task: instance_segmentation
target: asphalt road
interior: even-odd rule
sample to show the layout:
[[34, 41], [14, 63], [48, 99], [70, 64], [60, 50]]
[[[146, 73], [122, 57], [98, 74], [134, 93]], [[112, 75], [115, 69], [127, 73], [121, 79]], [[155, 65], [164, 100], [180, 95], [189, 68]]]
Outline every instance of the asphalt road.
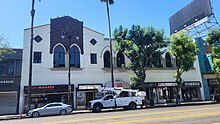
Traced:
[[151, 124], [220, 124], [220, 104], [213, 104], [211, 105], [189, 106], [158, 108], [139, 109], [135, 110], [127, 110], [127, 111], [120, 109], [114, 110], [104, 111], [100, 113], [90, 113], [74, 114], [63, 116], [54, 116], [34, 118], [29, 118], [18, 120], [10, 120], [0, 121], [0, 124], [128, 124], [126, 123], [133, 124], [140, 124], [144, 123]]

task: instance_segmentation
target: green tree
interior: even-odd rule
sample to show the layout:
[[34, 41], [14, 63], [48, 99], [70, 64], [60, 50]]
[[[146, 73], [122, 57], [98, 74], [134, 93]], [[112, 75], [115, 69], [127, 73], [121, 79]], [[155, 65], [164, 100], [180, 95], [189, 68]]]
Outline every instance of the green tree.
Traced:
[[[214, 90], [214, 93], [212, 99], [214, 102], [216, 95], [216, 94], [220, 87], [220, 46], [218, 45], [219, 46], [213, 46], [212, 49], [213, 62], [214, 72], [215, 75], [217, 80], [217, 85]], [[210, 30], [206, 38], [206, 41], [210, 44], [214, 44], [216, 41], [219, 45], [220, 42], [220, 28], [216, 29], [214, 29]]]
[[3, 61], [5, 56], [5, 55], [10, 54], [14, 53], [13, 52], [13, 50], [9, 48], [9, 43], [8, 43], [6, 38], [4, 36], [0, 36], [0, 61]]
[[179, 94], [180, 89], [183, 84], [182, 75], [183, 73], [189, 71], [193, 66], [194, 60], [195, 62], [195, 57], [197, 54], [196, 42], [190, 40], [190, 36], [188, 34], [187, 36], [185, 32], [180, 32], [176, 34], [173, 34], [170, 38], [170, 47], [169, 51], [171, 54], [172, 55], [176, 57], [176, 61], [178, 62], [176, 72], [174, 76], [177, 84], [177, 90], [176, 94]]
[[210, 44], [214, 44], [216, 42], [220, 42], [220, 28], [216, 29], [215, 27], [215, 29], [211, 29], [208, 33], [207, 38], [206, 36], [206, 41]]
[[114, 37], [117, 42], [116, 49], [123, 53], [123, 54], [127, 56], [130, 61], [125, 67], [132, 70], [135, 74], [130, 76], [131, 82], [133, 86], [137, 86], [139, 85], [143, 86], [144, 90], [146, 91], [145, 87], [144, 86], [144, 82], [147, 75], [145, 71], [151, 67], [160, 67], [161, 65], [160, 61], [161, 59], [161, 55], [162, 53], [161, 48], [165, 47], [167, 43], [165, 40], [164, 32], [163, 30], [159, 30], [152, 27], [142, 28], [141, 26], [137, 25], [133, 25], [131, 29], [129, 30], [125, 28], [124, 30], [122, 26], [114, 30]]
[[109, 3], [110, 5], [114, 4], [114, 0], [100, 0], [101, 2], [105, 2], [106, 4], [107, 11], [108, 21], [109, 36], [110, 44], [110, 59], [111, 71], [111, 75], [112, 87], [114, 87], [114, 82], [113, 67], [113, 61], [112, 54], [113, 56], [112, 51], [112, 44], [111, 31], [110, 16], [109, 7]]

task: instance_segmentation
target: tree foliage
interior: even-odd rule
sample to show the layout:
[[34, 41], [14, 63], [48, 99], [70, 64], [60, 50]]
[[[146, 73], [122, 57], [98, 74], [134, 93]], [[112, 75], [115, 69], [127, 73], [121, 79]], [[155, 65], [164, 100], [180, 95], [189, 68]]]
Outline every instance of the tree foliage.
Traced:
[[3, 61], [5, 56], [5, 55], [10, 54], [14, 53], [13, 52], [9, 47], [9, 43], [8, 43], [6, 38], [4, 36], [0, 36], [0, 61]]
[[189, 71], [189, 69], [193, 67], [193, 64], [195, 60], [195, 56], [197, 55], [196, 43], [192, 41], [190, 41], [190, 37], [188, 34], [187, 36], [185, 32], [180, 32], [177, 34], [173, 34], [170, 38], [170, 47], [169, 51], [171, 54], [171, 55], [175, 56], [177, 61], [179, 62], [179, 66], [178, 64], [176, 72], [174, 76], [176, 78], [176, 82], [178, 86], [177, 93], [179, 92], [180, 88], [181, 87], [183, 82], [182, 79], [181, 75], [185, 72]]
[[220, 39], [220, 28], [216, 29], [215, 27], [215, 29], [211, 29], [208, 33], [207, 38], [206, 36], [206, 40], [209, 44], [213, 44], [218, 41], [219, 43]]
[[164, 31], [163, 30], [159, 30], [152, 27], [148, 27], [144, 28], [138, 25], [133, 25], [131, 29], [129, 30], [120, 26], [114, 30], [114, 38], [117, 42], [116, 49], [123, 53], [129, 58], [130, 62], [130, 63], [125, 66], [130, 69], [134, 72], [135, 75], [130, 76], [133, 85], [145, 84], [144, 83], [144, 82], [146, 78], [146, 71], [149, 67], [156, 66], [160, 66], [161, 55], [162, 53], [161, 48], [165, 47], [167, 43], [165, 41]]

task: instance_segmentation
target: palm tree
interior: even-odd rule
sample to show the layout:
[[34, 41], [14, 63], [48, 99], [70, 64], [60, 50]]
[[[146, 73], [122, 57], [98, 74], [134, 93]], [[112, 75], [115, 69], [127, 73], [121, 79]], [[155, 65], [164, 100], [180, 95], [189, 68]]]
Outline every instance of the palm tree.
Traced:
[[113, 63], [112, 50], [112, 46], [111, 31], [110, 18], [109, 7], [109, 3], [110, 5], [114, 4], [114, 0], [100, 0], [101, 2], [105, 2], [106, 4], [107, 11], [108, 21], [109, 34], [110, 48], [110, 59], [111, 71], [111, 75], [112, 87], [114, 87], [114, 82], [113, 67]]

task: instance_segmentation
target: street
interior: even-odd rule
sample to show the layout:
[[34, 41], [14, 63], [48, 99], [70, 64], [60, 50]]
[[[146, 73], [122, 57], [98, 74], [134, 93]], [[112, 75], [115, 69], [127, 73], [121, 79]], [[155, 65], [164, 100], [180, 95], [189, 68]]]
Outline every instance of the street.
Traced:
[[206, 124], [220, 124], [220, 104], [213, 104], [209, 105], [189, 106], [168, 107], [160, 108], [149, 108], [145, 109], [129, 110], [116, 109], [116, 110], [103, 111], [100, 113], [90, 113], [74, 114], [63, 116], [51, 116], [35, 118], [29, 118], [18, 120], [12, 120], [0, 121], [1, 124], [75, 124], [73, 123], [82, 124], [128, 124], [126, 123], [135, 124], [145, 123], [152, 124]]

